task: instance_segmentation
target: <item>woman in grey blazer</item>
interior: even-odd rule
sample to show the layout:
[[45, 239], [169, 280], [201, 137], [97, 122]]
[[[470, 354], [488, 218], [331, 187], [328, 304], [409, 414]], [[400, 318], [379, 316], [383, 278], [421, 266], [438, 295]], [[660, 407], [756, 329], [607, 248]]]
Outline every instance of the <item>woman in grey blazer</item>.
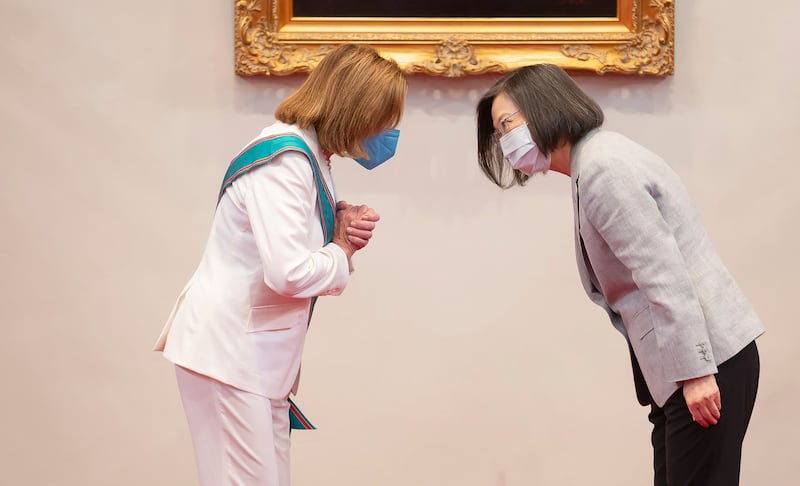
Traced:
[[571, 177], [574, 208], [576, 258], [581, 279], [589, 298], [607, 311], [613, 325], [629, 343], [637, 395], [641, 405], [649, 405], [654, 453], [654, 483], [658, 486], [729, 486], [738, 484], [742, 443], [754, 405], [759, 375], [759, 360], [755, 340], [765, 328], [719, 258], [683, 183], [661, 158], [622, 135], [600, 129], [604, 119], [603, 111], [558, 66], [542, 64], [521, 68], [501, 78], [482, 98], [477, 106], [479, 163], [487, 178], [502, 188], [525, 184], [534, 173], [553, 170]]

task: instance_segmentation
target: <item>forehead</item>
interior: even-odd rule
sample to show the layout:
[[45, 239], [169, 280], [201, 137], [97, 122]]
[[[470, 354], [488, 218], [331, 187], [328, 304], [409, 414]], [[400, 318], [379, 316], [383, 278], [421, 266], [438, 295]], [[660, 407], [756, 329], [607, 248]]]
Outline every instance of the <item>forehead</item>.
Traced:
[[505, 92], [501, 92], [494, 98], [491, 111], [492, 117], [495, 122], [507, 115], [515, 112], [519, 109], [513, 101]]

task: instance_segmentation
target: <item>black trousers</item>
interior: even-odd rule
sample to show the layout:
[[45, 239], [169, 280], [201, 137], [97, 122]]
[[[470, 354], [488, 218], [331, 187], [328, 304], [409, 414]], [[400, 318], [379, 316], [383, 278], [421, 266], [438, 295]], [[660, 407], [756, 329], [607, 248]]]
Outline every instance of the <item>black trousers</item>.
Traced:
[[706, 429], [694, 422], [685, 402], [682, 388], [678, 390], [668, 399], [663, 408], [651, 404], [649, 419], [653, 425], [652, 442], [654, 453], [654, 486], [737, 486], [739, 481], [742, 445], [756, 398], [760, 367], [758, 351], [754, 341], [734, 356], [719, 366], [716, 377], [721, 399], [721, 416], [717, 424]]

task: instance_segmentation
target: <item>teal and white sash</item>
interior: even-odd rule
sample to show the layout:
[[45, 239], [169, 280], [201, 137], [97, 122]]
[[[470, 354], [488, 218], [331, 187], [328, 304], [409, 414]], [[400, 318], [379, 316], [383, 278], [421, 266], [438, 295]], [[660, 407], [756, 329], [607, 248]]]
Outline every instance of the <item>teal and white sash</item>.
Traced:
[[[302, 153], [309, 161], [313, 171], [317, 189], [317, 203], [320, 210], [320, 219], [326, 244], [331, 242], [333, 235], [335, 208], [334, 199], [321, 174], [319, 165], [311, 149], [299, 136], [288, 133], [272, 135], [256, 140], [243, 150], [230, 164], [223, 181], [218, 198], [218, 203], [225, 191], [233, 182], [237, 178], [250, 170], [267, 164], [280, 154], [291, 151]], [[290, 429], [316, 429], [290, 398], [289, 398]], [[317, 298], [312, 299], [311, 311], [312, 315]]]

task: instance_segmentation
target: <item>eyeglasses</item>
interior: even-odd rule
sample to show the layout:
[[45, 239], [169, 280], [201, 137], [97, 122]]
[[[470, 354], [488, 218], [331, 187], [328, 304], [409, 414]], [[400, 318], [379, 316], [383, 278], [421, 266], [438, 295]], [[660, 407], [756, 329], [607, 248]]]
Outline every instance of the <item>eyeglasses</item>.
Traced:
[[501, 119], [498, 124], [497, 129], [492, 133], [492, 138], [495, 142], [499, 142], [500, 138], [508, 132], [508, 125], [511, 123], [512, 119], [520, 113], [520, 110], [518, 110]]

